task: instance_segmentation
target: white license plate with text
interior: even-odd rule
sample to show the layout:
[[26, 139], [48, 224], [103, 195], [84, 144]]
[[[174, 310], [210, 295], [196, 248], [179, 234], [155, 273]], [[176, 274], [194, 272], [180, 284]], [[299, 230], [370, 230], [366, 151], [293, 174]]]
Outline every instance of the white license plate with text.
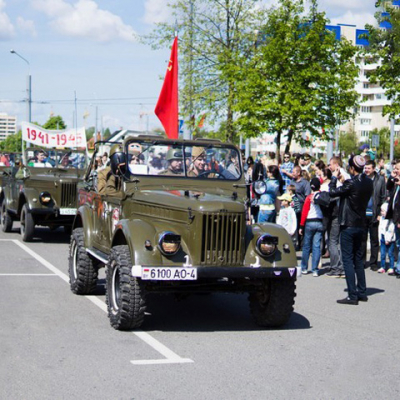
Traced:
[[165, 267], [142, 267], [142, 279], [145, 280], [197, 280], [197, 268], [191, 268], [179, 267], [175, 268]]
[[74, 208], [61, 208], [60, 211], [60, 215], [74, 215], [76, 214], [76, 210], [78, 209]]

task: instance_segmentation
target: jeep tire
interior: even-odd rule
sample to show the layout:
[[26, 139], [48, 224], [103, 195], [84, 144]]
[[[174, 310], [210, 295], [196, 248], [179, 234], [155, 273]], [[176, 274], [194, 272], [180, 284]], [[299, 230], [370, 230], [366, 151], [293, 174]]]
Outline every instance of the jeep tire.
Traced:
[[34, 233], [35, 226], [33, 217], [29, 210], [27, 203], [25, 203], [22, 207], [20, 218], [20, 232], [22, 236], [22, 240], [25, 242], [29, 242], [32, 241]]
[[293, 310], [296, 284], [294, 279], [265, 279], [261, 287], [257, 289], [257, 291], [249, 294], [250, 309], [255, 321], [259, 326], [266, 327], [279, 327], [287, 323]]
[[6, 208], [5, 200], [3, 200], [1, 207], [1, 217], [2, 231], [7, 233], [12, 231], [13, 221]]
[[96, 289], [98, 277], [98, 269], [95, 262], [85, 250], [83, 236], [83, 228], [77, 228], [72, 231], [69, 252], [69, 274], [70, 288], [73, 293], [79, 295], [87, 295], [93, 293]]
[[128, 245], [120, 245], [112, 248], [109, 261], [106, 272], [106, 300], [108, 308], [108, 314], [111, 326], [117, 330], [130, 330], [140, 327], [143, 323], [146, 306], [145, 299], [145, 291], [141, 280], [132, 276], [131, 272], [132, 264]]

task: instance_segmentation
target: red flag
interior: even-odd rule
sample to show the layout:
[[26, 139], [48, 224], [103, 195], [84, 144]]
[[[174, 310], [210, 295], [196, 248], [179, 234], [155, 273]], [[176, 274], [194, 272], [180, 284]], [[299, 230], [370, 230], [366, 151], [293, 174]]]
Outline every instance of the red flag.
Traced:
[[155, 112], [162, 124], [168, 137], [173, 139], [178, 138], [178, 39], [176, 36], [171, 50], [171, 56], [168, 65], [164, 81], [159, 97], [155, 110]]

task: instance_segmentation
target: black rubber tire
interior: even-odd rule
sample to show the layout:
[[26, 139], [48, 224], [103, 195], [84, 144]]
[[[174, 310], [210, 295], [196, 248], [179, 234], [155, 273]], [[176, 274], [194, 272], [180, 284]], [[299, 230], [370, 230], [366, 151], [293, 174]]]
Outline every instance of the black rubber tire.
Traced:
[[2, 231], [8, 233], [12, 231], [13, 221], [11, 217], [7, 212], [5, 202], [3, 201], [1, 208], [1, 217]]
[[92, 294], [95, 290], [97, 286], [98, 276], [98, 271], [97, 264], [86, 251], [84, 244], [84, 237], [83, 228], [75, 228], [71, 235], [69, 251], [69, 274], [70, 288], [73, 293], [79, 295], [85, 295]]
[[108, 314], [111, 326], [117, 330], [131, 330], [140, 327], [144, 320], [144, 315], [146, 307], [146, 294], [141, 280], [132, 276], [131, 272], [132, 264], [128, 245], [120, 245], [112, 248], [109, 261], [106, 272], [106, 299], [108, 310]]
[[257, 325], [264, 327], [280, 327], [287, 323], [293, 311], [294, 299], [296, 295], [295, 291], [296, 287], [294, 279], [265, 279], [262, 287], [256, 292], [249, 295], [250, 310]]
[[22, 208], [20, 218], [20, 232], [22, 236], [22, 240], [25, 242], [29, 242], [33, 240], [35, 226], [34, 221], [32, 214], [27, 211], [29, 211], [27, 203], [25, 203]]
[[72, 231], [72, 226], [70, 225], [64, 225], [63, 227], [64, 233], [69, 234], [67, 235], [71, 235]]

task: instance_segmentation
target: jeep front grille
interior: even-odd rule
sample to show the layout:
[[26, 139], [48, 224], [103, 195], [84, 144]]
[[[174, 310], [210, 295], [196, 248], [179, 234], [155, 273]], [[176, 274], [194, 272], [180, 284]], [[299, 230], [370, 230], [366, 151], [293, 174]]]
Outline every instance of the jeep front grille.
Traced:
[[202, 241], [201, 264], [206, 265], [238, 265], [243, 263], [242, 248], [242, 241], [244, 225], [244, 215], [235, 213], [205, 213], [203, 216], [203, 228]]
[[73, 208], [75, 208], [77, 203], [77, 184], [75, 183], [62, 183], [61, 186], [61, 202], [60, 207]]

